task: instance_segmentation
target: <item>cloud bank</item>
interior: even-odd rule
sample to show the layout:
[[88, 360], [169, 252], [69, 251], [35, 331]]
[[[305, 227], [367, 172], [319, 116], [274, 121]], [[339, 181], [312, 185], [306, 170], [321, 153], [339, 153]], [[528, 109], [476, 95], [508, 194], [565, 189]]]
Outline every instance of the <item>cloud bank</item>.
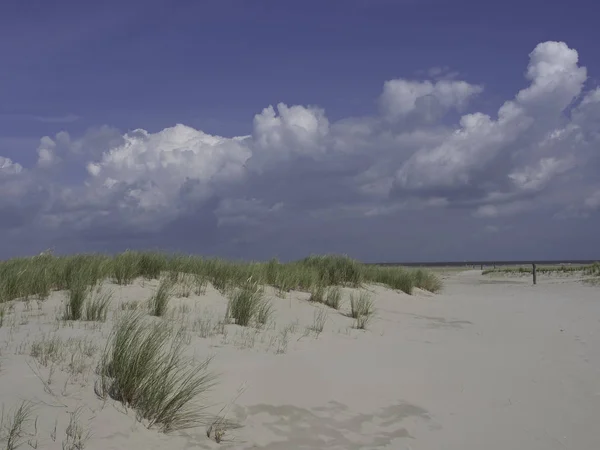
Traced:
[[586, 89], [587, 71], [580, 63], [577, 51], [560, 42], [543, 42], [532, 50], [525, 73], [526, 86], [491, 114], [471, 110], [472, 99], [486, 95], [483, 85], [455, 79], [421, 80], [396, 79], [385, 81], [378, 101], [379, 113], [369, 117], [351, 117], [331, 123], [323, 109], [313, 106], [279, 104], [267, 107], [254, 116], [251, 136], [217, 137], [181, 124], [153, 133], [140, 128], [123, 134], [110, 126], [97, 127], [78, 137], [62, 131], [40, 139], [37, 164], [28, 168], [0, 155], [0, 230], [8, 238], [0, 256], [33, 252], [52, 246], [63, 251], [114, 251], [129, 248], [159, 248], [258, 258], [273, 256], [296, 258], [311, 252], [343, 252], [371, 260], [405, 260], [542, 257], [588, 257], [590, 246], [564, 234], [579, 228], [581, 237], [595, 234], [600, 222], [600, 89]]

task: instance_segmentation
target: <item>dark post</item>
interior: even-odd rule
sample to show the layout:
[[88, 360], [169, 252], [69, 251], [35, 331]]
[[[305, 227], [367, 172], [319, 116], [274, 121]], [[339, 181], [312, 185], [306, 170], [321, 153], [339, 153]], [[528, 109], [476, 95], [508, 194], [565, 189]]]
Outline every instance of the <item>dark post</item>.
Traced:
[[534, 262], [532, 265], [533, 283], [535, 286], [536, 284], [537, 280], [537, 274], [536, 265]]

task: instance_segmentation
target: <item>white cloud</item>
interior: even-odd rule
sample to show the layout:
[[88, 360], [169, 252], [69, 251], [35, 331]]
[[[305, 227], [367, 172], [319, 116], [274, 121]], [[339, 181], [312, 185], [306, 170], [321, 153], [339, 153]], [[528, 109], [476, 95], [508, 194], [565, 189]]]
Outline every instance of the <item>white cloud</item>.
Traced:
[[47, 136], [42, 137], [40, 140], [40, 144], [37, 149], [38, 155], [38, 161], [37, 163], [39, 167], [49, 167], [57, 163], [59, 159], [55, 153], [56, 142]]
[[8, 175], [9, 174], [17, 174], [21, 172], [24, 168], [19, 164], [14, 162], [10, 159], [5, 157], [0, 156], [0, 175], [4, 174]]
[[449, 111], [465, 112], [474, 96], [482, 94], [483, 86], [459, 80], [422, 81], [398, 79], [386, 81], [379, 99], [380, 114], [368, 117], [351, 117], [331, 123], [321, 107], [280, 104], [266, 107], [254, 117], [251, 135], [230, 138], [211, 135], [181, 124], [153, 133], [140, 129], [123, 134], [108, 126], [91, 129], [80, 137], [63, 132], [40, 138], [37, 165], [26, 169], [9, 159], [0, 157], [0, 216], [3, 208], [17, 208], [27, 199], [31, 213], [22, 217], [37, 226], [80, 233], [113, 229], [155, 233], [177, 222], [199, 220], [223, 234], [242, 227], [277, 229], [284, 233], [291, 229], [319, 229], [320, 221], [403, 220], [433, 210], [442, 214], [502, 220], [543, 210], [585, 212], [588, 216], [598, 209], [597, 173], [600, 168], [600, 89], [583, 92], [587, 69], [578, 65], [579, 55], [564, 43], [545, 42], [533, 49], [525, 75], [530, 84], [504, 103], [494, 115], [472, 109], [451, 125]]
[[[426, 147], [419, 150], [409, 158], [397, 172], [397, 182], [400, 187], [413, 189], [436, 188], [451, 188], [475, 184], [475, 178], [490, 169], [498, 159], [507, 154], [517, 155], [522, 151], [527, 151], [528, 143], [540, 139], [539, 135], [546, 135], [561, 120], [564, 110], [580, 94], [586, 79], [586, 69], [578, 66], [578, 53], [563, 43], [547, 42], [538, 45], [531, 54], [527, 74], [532, 83], [516, 95], [515, 100], [505, 102], [498, 111], [497, 120], [484, 113], [470, 113], [460, 118], [460, 127], [441, 144], [432, 148]], [[488, 183], [493, 180], [486, 178], [480, 182]]]
[[213, 136], [183, 125], [177, 125], [154, 134], [143, 130], [137, 130], [123, 135], [123, 143], [105, 152], [99, 160], [87, 163], [87, 171], [91, 176], [90, 185], [97, 189], [115, 190], [125, 189], [125, 199], [128, 206], [147, 211], [154, 210], [167, 214], [176, 213], [178, 196], [187, 185], [187, 193], [197, 200], [204, 200], [212, 195], [216, 186], [236, 182], [243, 178], [245, 171], [244, 165], [251, 153], [242, 140]]
[[383, 113], [389, 120], [398, 120], [406, 117], [412, 113], [418, 114], [429, 120], [433, 120], [446, 111], [452, 109], [462, 110], [470, 99], [484, 90], [482, 86], [470, 84], [464, 81], [450, 81], [444, 80], [433, 83], [429, 81], [416, 81], [400, 79], [386, 81], [380, 99], [380, 105]]
[[318, 160], [327, 152], [326, 139], [329, 133], [329, 122], [323, 110], [313, 107], [306, 107], [297, 105], [289, 107], [283, 103], [279, 103], [276, 111], [271, 105], [254, 117], [254, 130], [252, 136], [252, 156], [248, 162], [248, 167], [261, 172], [266, 166], [271, 167], [275, 164], [287, 163], [298, 157], [304, 157]]
[[543, 188], [553, 177], [570, 169], [574, 164], [571, 158], [566, 158], [561, 160], [553, 157], [541, 159], [538, 163], [533, 166], [529, 166], [518, 169], [508, 175], [517, 188], [523, 190], [537, 190]]

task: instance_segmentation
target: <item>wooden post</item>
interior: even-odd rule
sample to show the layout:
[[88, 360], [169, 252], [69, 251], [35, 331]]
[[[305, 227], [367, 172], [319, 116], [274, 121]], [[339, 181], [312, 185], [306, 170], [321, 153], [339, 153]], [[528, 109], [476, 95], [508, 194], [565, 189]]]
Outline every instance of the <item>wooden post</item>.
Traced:
[[534, 285], [536, 285], [537, 281], [537, 272], [536, 265], [534, 262], [532, 265], [533, 284]]

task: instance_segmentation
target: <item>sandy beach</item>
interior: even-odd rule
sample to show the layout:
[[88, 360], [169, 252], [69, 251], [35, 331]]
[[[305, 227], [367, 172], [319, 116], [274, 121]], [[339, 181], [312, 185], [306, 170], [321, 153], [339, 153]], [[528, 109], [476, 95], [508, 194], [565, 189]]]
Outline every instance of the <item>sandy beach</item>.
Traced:
[[[209, 368], [218, 374], [218, 384], [206, 394], [207, 415], [228, 420], [220, 444], [207, 437], [207, 426], [164, 434], [136, 419], [136, 412], [111, 399], [100, 399], [94, 392], [97, 362], [115, 321], [154, 293], [159, 281], [137, 280], [130, 286], [120, 286], [105, 282], [101, 288], [114, 294], [106, 323], [56, 320], [65, 299], [65, 292], [52, 292], [48, 300], [15, 301], [7, 308], [0, 331], [0, 397], [5, 417], [25, 400], [32, 403], [32, 418], [23, 432], [22, 448], [58, 449], [71, 448], [78, 432], [85, 449], [272, 449], [290, 449], [507, 450], [600, 449], [600, 289], [572, 277], [540, 276], [536, 287], [527, 276], [484, 276], [479, 269], [443, 274], [444, 289], [436, 295], [416, 288], [412, 296], [375, 285], [364, 286], [371, 293], [376, 311], [366, 330], [354, 329], [354, 320], [347, 316], [349, 295], [354, 289], [344, 288], [341, 311], [308, 302], [308, 293], [292, 292], [281, 298], [271, 287], [265, 291], [274, 308], [272, 320], [261, 329], [219, 324], [228, 300], [210, 285], [204, 294], [172, 298], [166, 318], [184, 327], [188, 352], [198, 358], [213, 357]], [[49, 341], [62, 349], [46, 357], [40, 348], [50, 348]], [[313, 329], [319, 318], [325, 321], [322, 333]]]

